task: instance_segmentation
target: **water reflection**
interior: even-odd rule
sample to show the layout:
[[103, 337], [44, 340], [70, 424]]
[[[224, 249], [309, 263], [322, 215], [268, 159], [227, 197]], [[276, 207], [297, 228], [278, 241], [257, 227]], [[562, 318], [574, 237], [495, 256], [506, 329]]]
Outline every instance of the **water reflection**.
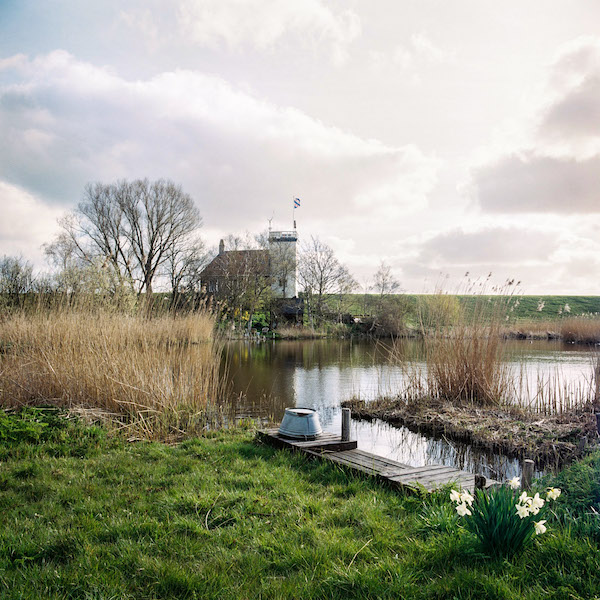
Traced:
[[[236, 417], [257, 419], [279, 423], [286, 407], [300, 406], [318, 409], [323, 430], [337, 433], [341, 428], [341, 402], [355, 395], [368, 400], [384, 394], [391, 394], [401, 386], [403, 370], [389, 362], [389, 343], [342, 340], [255, 342], [231, 342], [226, 348], [232, 383], [238, 397], [235, 407]], [[446, 439], [434, 439], [380, 422], [353, 421], [352, 430], [360, 448], [414, 466], [433, 464], [451, 465], [496, 479], [511, 477], [520, 473], [517, 461], [498, 455], [484, 453]], [[533, 372], [548, 371], [560, 365], [562, 377], [570, 381], [580, 381], [591, 376], [591, 349], [553, 342], [512, 342], [507, 344], [509, 360]], [[398, 349], [409, 361], [420, 363], [424, 359], [420, 342], [407, 340]]]

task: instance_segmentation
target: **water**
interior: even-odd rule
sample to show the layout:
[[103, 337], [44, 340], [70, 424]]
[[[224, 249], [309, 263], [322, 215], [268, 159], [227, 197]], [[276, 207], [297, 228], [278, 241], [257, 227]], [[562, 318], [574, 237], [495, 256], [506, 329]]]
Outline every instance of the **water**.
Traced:
[[[389, 362], [389, 342], [338, 340], [231, 342], [226, 348], [234, 390], [239, 398], [235, 406], [235, 416], [279, 423], [286, 407], [308, 407], [318, 410], [323, 430], [338, 433], [341, 428], [341, 401], [358, 396], [366, 401], [385, 394], [393, 394], [402, 381], [403, 370]], [[403, 427], [394, 427], [378, 420], [371, 422], [352, 420], [352, 438], [357, 439], [359, 448], [417, 467], [430, 464], [443, 464], [478, 473], [494, 479], [510, 478], [521, 473], [518, 461], [500, 455], [485, 453], [443, 438], [435, 439], [414, 433]], [[593, 350], [585, 347], [542, 341], [507, 341], [507, 351], [512, 365], [535, 382], [538, 375], [551, 378], [558, 373], [562, 382], [571, 385], [587, 385], [591, 380]], [[403, 341], [402, 353], [405, 357], [416, 363], [422, 363], [422, 349], [419, 341]]]

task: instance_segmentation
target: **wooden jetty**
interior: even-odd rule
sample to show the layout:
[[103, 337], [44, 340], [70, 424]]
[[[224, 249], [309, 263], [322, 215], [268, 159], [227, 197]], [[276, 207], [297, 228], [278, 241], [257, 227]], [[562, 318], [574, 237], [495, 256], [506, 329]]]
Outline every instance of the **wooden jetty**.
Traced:
[[448, 484], [454, 483], [461, 489], [472, 491], [477, 487], [485, 487], [496, 482], [486, 481], [485, 477], [441, 465], [429, 465], [421, 467], [412, 467], [387, 458], [357, 449], [357, 441], [344, 440], [348, 435], [337, 436], [329, 433], [324, 433], [314, 440], [304, 440], [290, 439], [280, 435], [277, 428], [259, 431], [257, 437], [262, 441], [279, 448], [286, 448], [304, 453], [313, 458], [328, 461], [376, 478], [396, 488], [433, 490]]

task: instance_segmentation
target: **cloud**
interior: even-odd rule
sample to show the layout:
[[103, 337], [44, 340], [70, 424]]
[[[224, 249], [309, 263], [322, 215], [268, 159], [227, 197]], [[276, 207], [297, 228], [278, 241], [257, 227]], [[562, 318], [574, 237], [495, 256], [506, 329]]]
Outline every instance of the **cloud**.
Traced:
[[587, 214], [600, 212], [600, 106], [598, 99], [600, 92], [600, 38], [584, 37], [569, 43], [560, 48], [548, 74], [543, 99], [534, 107], [531, 119], [535, 124], [528, 140], [521, 141], [521, 145], [472, 169], [472, 189], [479, 206], [485, 211], [499, 213], [576, 213]]
[[41, 199], [16, 186], [11, 185], [0, 180], [0, 205], [2, 209], [2, 217], [0, 221], [0, 255], [22, 255], [28, 259], [34, 261], [39, 267], [43, 262], [41, 245], [51, 239], [57, 230], [56, 220], [61, 214], [60, 210], [46, 205]]
[[342, 64], [348, 58], [348, 46], [361, 35], [361, 21], [353, 10], [336, 10], [323, 0], [232, 0], [159, 0], [154, 2], [153, 8], [131, 8], [121, 12], [121, 20], [131, 27], [140, 30], [155, 48], [161, 41], [173, 36], [173, 32], [167, 27], [160, 26], [174, 18], [178, 36], [192, 44], [210, 48], [238, 52], [251, 48], [261, 51], [271, 51], [294, 43], [307, 50], [319, 51], [324, 47], [334, 64]]
[[569, 157], [559, 158], [540, 156], [530, 153], [503, 157], [495, 163], [476, 170], [474, 174], [475, 191], [480, 206], [484, 211], [506, 213], [538, 212], [571, 213], [600, 213], [600, 155], [581, 161]]
[[0, 127], [4, 142], [0, 148], [0, 177], [58, 205], [74, 205], [87, 181], [168, 177], [183, 185], [198, 201], [206, 224], [226, 228], [230, 231], [255, 227], [257, 221], [263, 224], [276, 206], [280, 216], [288, 215], [291, 195], [303, 197], [303, 209], [324, 219], [339, 218], [352, 207], [371, 207], [382, 212], [392, 200], [394, 215], [424, 206], [436, 179], [437, 162], [413, 147], [392, 147], [330, 127], [293, 108], [280, 107], [232, 87], [224, 79], [196, 72], [180, 70], [163, 73], [147, 80], [129, 81], [106, 69], [81, 62], [62, 50], [35, 59], [10, 63], [16, 82], [0, 87]]
[[392, 56], [392, 61], [404, 69], [410, 69], [416, 67], [418, 63], [425, 64], [450, 64], [454, 62], [455, 58], [454, 54], [439, 47], [425, 35], [421, 33], [412, 35], [408, 46], [397, 45]]
[[545, 262], [549, 260], [551, 255], [559, 246], [557, 235], [553, 232], [547, 232], [515, 227], [485, 228], [478, 231], [467, 232], [460, 230], [455, 230], [437, 235], [429, 240], [423, 245], [420, 257], [421, 261], [430, 265], [467, 267], [480, 264], [489, 265], [511, 264], [516, 263], [521, 264], [540, 261]]

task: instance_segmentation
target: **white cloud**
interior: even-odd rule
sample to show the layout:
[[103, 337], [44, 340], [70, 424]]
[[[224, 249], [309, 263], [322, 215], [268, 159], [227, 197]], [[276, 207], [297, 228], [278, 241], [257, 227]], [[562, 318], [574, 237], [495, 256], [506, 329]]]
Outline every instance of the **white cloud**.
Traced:
[[56, 222], [62, 211], [56, 208], [47, 206], [41, 199], [16, 186], [12, 185], [0, 180], [0, 208], [2, 216], [0, 220], [0, 255], [7, 255], [11, 256], [22, 255], [27, 259], [34, 261], [37, 267], [43, 266], [43, 253], [40, 246], [51, 239], [58, 229]]
[[128, 81], [107, 70], [84, 63], [61, 50], [17, 65], [18, 82], [0, 88], [0, 125], [5, 143], [0, 148], [0, 177], [61, 205], [74, 205], [86, 181], [168, 177], [182, 184], [198, 201], [206, 224], [234, 232], [263, 225], [276, 207], [278, 218], [289, 219], [291, 194], [303, 197], [302, 216], [316, 215], [322, 219], [341, 219], [352, 209], [374, 210], [390, 217], [424, 206], [436, 179], [437, 162], [413, 147], [392, 147], [330, 127], [293, 108], [280, 107], [240, 91], [218, 77], [182, 70], [164, 73], [145, 81]]
[[450, 64], [455, 61], [455, 57], [454, 53], [444, 50], [438, 46], [426, 36], [422, 33], [418, 34], [413, 34], [408, 45], [397, 45], [392, 55], [392, 61], [404, 69], [409, 69], [426, 64]]
[[[138, 29], [154, 48], [178, 35], [189, 43], [205, 47], [238, 52], [251, 48], [263, 51], [270, 51], [296, 43], [304, 51], [313, 51], [320, 54], [323, 48], [335, 65], [347, 61], [349, 46], [361, 35], [361, 22], [356, 13], [349, 9], [337, 10], [323, 0], [227, 0], [155, 0], [150, 8], [146, 5], [142, 8], [133, 7], [120, 12], [120, 19], [129, 26]], [[177, 32], [172, 31], [165, 23], [170, 23], [173, 19]]]

